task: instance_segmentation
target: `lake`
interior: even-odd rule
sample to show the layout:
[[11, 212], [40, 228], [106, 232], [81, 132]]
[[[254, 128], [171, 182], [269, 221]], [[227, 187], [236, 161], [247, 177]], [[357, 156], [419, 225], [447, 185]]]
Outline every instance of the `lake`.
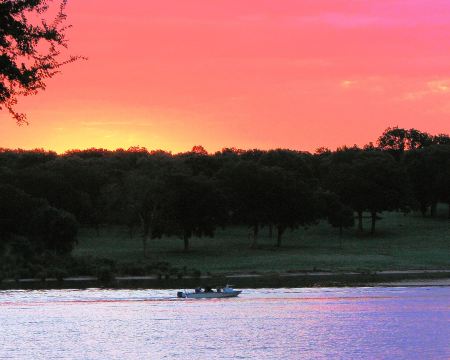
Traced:
[[306, 288], [292, 289], [245, 289], [237, 299], [176, 299], [176, 290], [108, 290], [98, 289], [76, 290], [0, 291], [0, 359], [450, 359], [450, 287], [435, 287]]

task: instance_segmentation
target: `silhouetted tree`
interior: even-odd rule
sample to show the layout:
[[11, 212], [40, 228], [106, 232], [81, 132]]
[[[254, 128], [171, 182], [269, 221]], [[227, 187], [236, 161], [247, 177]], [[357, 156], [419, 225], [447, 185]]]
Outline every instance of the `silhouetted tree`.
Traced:
[[[418, 201], [421, 212], [424, 216], [429, 206], [431, 208], [431, 216], [435, 216], [436, 206], [439, 201], [446, 203], [450, 203], [450, 145], [434, 145], [429, 147], [415, 151], [411, 151], [406, 154], [404, 160], [408, 173], [415, 199]], [[449, 208], [449, 217], [450, 215], [450, 206]]]
[[162, 204], [165, 200], [166, 194], [166, 190], [165, 185], [161, 179], [161, 174], [155, 174], [144, 170], [140, 170], [129, 174], [125, 179], [124, 190], [122, 194], [125, 203], [124, 206], [141, 224], [142, 232], [143, 254], [147, 257], [147, 243], [150, 238], [154, 236], [155, 232], [160, 225]]
[[38, 253], [45, 251], [51, 251], [60, 254], [66, 254], [71, 252], [77, 240], [78, 225], [73, 215], [64, 211], [48, 206], [42, 206], [38, 211], [34, 212], [33, 216], [30, 220], [29, 231], [29, 235], [33, 245]]
[[353, 209], [346, 205], [342, 203], [337, 195], [333, 193], [328, 192], [321, 195], [324, 199], [326, 208], [325, 211], [325, 215], [328, 221], [331, 226], [339, 228], [339, 233], [341, 237], [344, 228], [353, 227], [354, 225], [354, 214]]
[[338, 195], [343, 202], [351, 207], [358, 215], [358, 230], [362, 232], [362, 216], [364, 211], [370, 212], [372, 221], [371, 232], [375, 232], [375, 223], [378, 218], [376, 214], [383, 211], [396, 210], [401, 208], [405, 205], [407, 185], [405, 182], [406, 175], [402, 168], [394, 160], [390, 155], [385, 153], [357, 150], [351, 150], [339, 151], [333, 155], [329, 164], [330, 168], [327, 180], [328, 187]]
[[378, 148], [389, 152], [398, 159], [405, 151], [418, 149], [429, 146], [433, 144], [433, 137], [429, 134], [412, 128], [408, 130], [396, 127], [387, 128], [377, 140]]
[[267, 211], [266, 217], [268, 225], [274, 225], [277, 230], [277, 239], [276, 246], [281, 248], [282, 237], [286, 229], [293, 229], [310, 224], [314, 223], [317, 218], [313, 190], [310, 184], [306, 181], [298, 174], [276, 167], [271, 167], [266, 169], [266, 173], [264, 177], [265, 189], [266, 194], [261, 196], [269, 203], [264, 207]]
[[190, 247], [189, 241], [192, 236], [205, 236], [212, 237], [217, 226], [223, 224], [225, 215], [224, 199], [212, 180], [202, 176], [192, 176], [188, 174], [178, 173], [173, 173], [166, 176], [164, 180], [168, 190], [165, 194], [164, 201], [162, 205], [162, 215], [161, 232], [167, 235], [178, 235], [183, 239], [185, 251], [189, 251]]
[[407, 135], [407, 149], [410, 150], [420, 149], [426, 147], [431, 146], [433, 143], [433, 136], [425, 132], [420, 131], [412, 128], [408, 130]]
[[269, 207], [271, 206], [272, 194], [270, 192], [274, 190], [275, 182], [271, 172], [271, 168], [258, 164], [253, 161], [246, 160], [242, 160], [228, 165], [221, 172], [219, 176], [223, 179], [230, 201], [232, 214], [234, 223], [244, 224], [250, 227], [253, 232], [252, 248], [258, 248], [258, 236], [261, 226], [271, 224]]
[[[450, 145], [436, 145], [425, 150], [425, 157], [431, 172], [434, 174], [434, 181], [432, 186], [434, 194], [436, 194], [437, 200], [442, 202], [448, 204], [448, 216], [450, 219]], [[436, 201], [432, 207], [432, 211], [435, 212]]]
[[[149, 239], [166, 235], [176, 235], [182, 237], [187, 251], [191, 236], [211, 236], [217, 226], [225, 223], [248, 226], [253, 234], [251, 247], [258, 247], [258, 235], [261, 228], [267, 226], [277, 232], [276, 246], [281, 246], [283, 235], [287, 230], [314, 223], [318, 218], [327, 219], [330, 224], [341, 229], [354, 224], [353, 211], [358, 215], [358, 228], [362, 230], [363, 213], [369, 212], [372, 220], [372, 233], [381, 212], [402, 209], [413, 205], [425, 212], [430, 206], [434, 215], [437, 202], [450, 203], [449, 145], [445, 145], [448, 136], [443, 134], [434, 137], [416, 130], [395, 129], [387, 135], [386, 143], [396, 151], [397, 161], [390, 155], [390, 149], [368, 146], [363, 149], [356, 147], [343, 147], [334, 152], [324, 151], [314, 155], [297, 151], [278, 149], [270, 151], [227, 149], [209, 156], [201, 147], [175, 155], [160, 150], [152, 151], [139, 147], [112, 151], [101, 149], [73, 150], [61, 155], [38, 149], [33, 151], [0, 149], [0, 237], [4, 245], [28, 254], [35, 245], [37, 254], [47, 246], [57, 253], [69, 252], [74, 243], [70, 241], [58, 243], [55, 234], [60, 226], [68, 233], [64, 237], [71, 238], [71, 213], [81, 225], [98, 228], [102, 224], [128, 225], [131, 234], [134, 228], [142, 229], [144, 255]], [[408, 192], [411, 186], [415, 201], [411, 201]], [[62, 224], [53, 229], [49, 224]], [[33, 231], [29, 226], [33, 218]], [[47, 238], [42, 229], [49, 232]], [[435, 144], [429, 145], [430, 137]]]
[[269, 150], [262, 153], [259, 159], [259, 164], [271, 167], [278, 167], [284, 170], [288, 170], [295, 173], [299, 174], [306, 181], [310, 181], [313, 176], [312, 165], [312, 155], [298, 151], [289, 150], [285, 149], [276, 149], [274, 150]]
[[362, 151], [359, 149], [345, 148], [335, 152], [328, 156], [321, 158], [321, 162], [320, 171], [324, 188], [330, 190], [339, 196], [339, 199], [345, 204], [351, 207], [358, 214], [358, 231], [362, 232], [363, 228], [362, 218], [365, 207], [364, 201], [360, 195], [366, 189], [360, 188], [361, 184], [355, 173], [353, 166], [353, 163], [357, 157]]
[[206, 176], [211, 177], [218, 171], [221, 165], [220, 159], [216, 156], [210, 156], [203, 147], [199, 146], [195, 146], [190, 152], [182, 153], [177, 155], [176, 159], [183, 163], [192, 173], [194, 175], [202, 175]]
[[431, 163], [426, 155], [428, 151], [425, 149], [410, 151], [405, 154], [404, 161], [408, 176], [412, 189], [413, 195], [423, 216], [425, 216], [428, 208], [437, 202], [438, 196], [434, 187], [437, 171], [432, 161]]
[[450, 136], [447, 134], [439, 134], [434, 136], [433, 137], [433, 144], [440, 145], [450, 145]]
[[28, 194], [13, 186], [8, 184], [0, 184], [0, 239], [4, 245], [9, 240], [13, 234], [26, 235], [26, 231], [28, 222], [36, 208], [43, 204], [34, 199]]
[[377, 214], [386, 211], [398, 210], [406, 207], [407, 200], [408, 183], [404, 180], [407, 178], [404, 169], [398, 164], [388, 154], [365, 152], [355, 161], [354, 165], [357, 178], [362, 182], [362, 186], [366, 190], [361, 194], [364, 198], [365, 204], [365, 209], [371, 213], [371, 233], [375, 233], [375, 225], [378, 218]]
[[[93, 206], [88, 194], [86, 192], [76, 189], [71, 182], [69, 177], [60, 172], [59, 164], [52, 162], [45, 167], [29, 167], [16, 172], [15, 185], [34, 197], [46, 199], [50, 205], [56, 208], [65, 210], [73, 214], [82, 222], [89, 223], [89, 216], [93, 210]], [[78, 172], [81, 172], [81, 167]]]
[[34, 94], [46, 88], [46, 80], [58, 73], [61, 66], [67, 63], [75, 61], [78, 57], [70, 57], [64, 61], [58, 60], [61, 49], [67, 47], [65, 33], [68, 26], [63, 24], [66, 18], [65, 9], [67, 0], [62, 0], [59, 6], [59, 10], [54, 19], [50, 21], [41, 20], [41, 23], [36, 23], [35, 18], [42, 15], [48, 10], [50, 1], [44, 0], [1, 0], [0, 6], [0, 108], [5, 107], [20, 125], [27, 122], [26, 115], [14, 111], [18, 96]]
[[34, 198], [22, 191], [9, 185], [0, 185], [0, 240], [2, 240], [3, 248], [7, 242], [17, 236], [26, 237], [29, 241], [23, 251], [39, 254], [44, 251], [49, 250], [59, 253], [67, 253], [71, 251], [76, 241], [77, 231], [78, 227], [74, 217], [68, 213], [49, 206], [44, 200]]
[[191, 152], [196, 154], [203, 155], [208, 155], [208, 153], [204, 147], [200, 145], [196, 145], [192, 148]]

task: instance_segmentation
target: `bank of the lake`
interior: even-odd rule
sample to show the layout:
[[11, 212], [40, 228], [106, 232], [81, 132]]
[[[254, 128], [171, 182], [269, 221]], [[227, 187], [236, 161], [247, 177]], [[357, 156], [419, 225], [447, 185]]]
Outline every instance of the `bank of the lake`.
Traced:
[[207, 274], [196, 278], [190, 276], [179, 278], [175, 277], [145, 276], [121, 276], [113, 277], [107, 280], [92, 276], [78, 277], [69, 277], [61, 279], [50, 278], [44, 279], [6, 279], [0, 282], [0, 289], [59, 289], [111, 288], [136, 289], [140, 288], [155, 289], [193, 288], [200, 286], [210, 285], [214, 286], [230, 284], [240, 288], [284, 288], [293, 287], [297, 288], [318, 287], [332, 287], [385, 286], [450, 286], [450, 269], [448, 270], [429, 270], [385, 271], [368, 273], [346, 272], [341, 273], [323, 272], [279, 273], [226, 274], [212, 276]]

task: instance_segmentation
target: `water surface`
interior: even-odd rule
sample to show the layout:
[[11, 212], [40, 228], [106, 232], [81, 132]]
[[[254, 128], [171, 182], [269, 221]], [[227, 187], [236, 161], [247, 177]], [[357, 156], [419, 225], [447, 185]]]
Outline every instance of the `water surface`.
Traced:
[[176, 299], [176, 290], [100, 290], [0, 291], [0, 359], [398, 359], [450, 359], [450, 287], [406, 287], [384, 288], [373, 288], [249, 289], [245, 289], [238, 299]]

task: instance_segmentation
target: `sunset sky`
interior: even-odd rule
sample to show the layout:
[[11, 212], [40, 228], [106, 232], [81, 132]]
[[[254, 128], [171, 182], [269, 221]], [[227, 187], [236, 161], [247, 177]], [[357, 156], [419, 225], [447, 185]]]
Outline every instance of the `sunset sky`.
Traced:
[[49, 81], [47, 90], [35, 96], [22, 99], [17, 110], [27, 113], [31, 125], [18, 127], [6, 112], [0, 112], [0, 147], [33, 149], [44, 148], [61, 152], [73, 148], [126, 148], [137, 145], [176, 152], [186, 151], [199, 143], [211, 152], [227, 147], [270, 149], [279, 147], [312, 151], [320, 146], [360, 145], [374, 141], [387, 126], [413, 127], [433, 133], [450, 133], [450, 1], [446, 0], [190, 0], [135, 0], [131, 1], [91, 0], [70, 0], [67, 8], [68, 20], [73, 26], [69, 33], [70, 54], [87, 56], [89, 60], [67, 65], [59, 76]]

